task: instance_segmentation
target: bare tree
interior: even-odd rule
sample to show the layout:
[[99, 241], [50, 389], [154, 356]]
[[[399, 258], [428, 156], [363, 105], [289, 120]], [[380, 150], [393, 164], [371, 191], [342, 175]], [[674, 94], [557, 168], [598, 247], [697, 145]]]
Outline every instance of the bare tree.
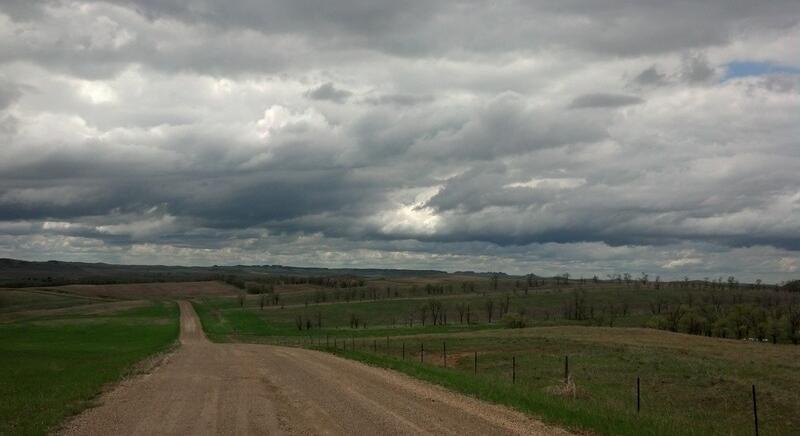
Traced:
[[423, 326], [425, 326], [426, 320], [427, 318], [428, 308], [427, 304], [421, 304], [418, 309], [420, 318], [420, 320]]
[[788, 308], [787, 321], [787, 335], [793, 344], [797, 346], [800, 341], [800, 308], [797, 304], [791, 303]]
[[494, 303], [492, 299], [487, 299], [485, 303], [485, 309], [487, 313], [487, 317], [488, 323], [492, 323], [492, 319]]
[[459, 316], [459, 323], [463, 325], [464, 316], [466, 311], [466, 307], [468, 307], [463, 303], [458, 302], [455, 306]]
[[492, 290], [497, 290], [498, 288], [499, 277], [499, 273], [492, 273], [490, 277], [490, 282]]
[[427, 304], [430, 310], [433, 325], [441, 324], [442, 319], [442, 305], [440, 301], [431, 299]]
[[500, 315], [504, 315], [508, 313], [510, 303], [509, 296], [510, 295], [506, 295], [505, 301], [501, 300], [500, 305]]

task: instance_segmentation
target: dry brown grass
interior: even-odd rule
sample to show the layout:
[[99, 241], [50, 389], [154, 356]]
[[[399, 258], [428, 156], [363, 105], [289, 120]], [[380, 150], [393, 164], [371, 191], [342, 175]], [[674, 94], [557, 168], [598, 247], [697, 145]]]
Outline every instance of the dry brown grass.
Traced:
[[324, 291], [329, 292], [334, 290], [334, 288], [327, 287], [313, 284], [279, 284], [274, 286], [274, 291], [282, 293], [308, 292], [317, 291]]
[[759, 343], [742, 340], [717, 338], [671, 332], [646, 328], [595, 327], [573, 326], [554, 326], [550, 327], [535, 327], [520, 329], [490, 330], [468, 333], [454, 333], [452, 337], [504, 337], [561, 339], [590, 344], [622, 345], [664, 349], [679, 354], [693, 354], [732, 360], [740, 360], [746, 355], [748, 359], [765, 363], [789, 365], [800, 367], [800, 346], [785, 344], [774, 345], [767, 343]]
[[216, 281], [202, 281], [200, 282], [171, 282], [120, 284], [104, 285], [70, 285], [46, 288], [41, 288], [50, 291], [88, 296], [130, 300], [149, 299], [171, 299], [179, 297], [213, 296], [218, 295], [235, 295], [239, 289], [225, 283]]
[[428, 284], [435, 285], [452, 285], [454, 289], [459, 290], [462, 283], [473, 283], [476, 287], [485, 288], [488, 282], [488, 278], [476, 276], [452, 275], [440, 276], [404, 277], [371, 280], [367, 280], [367, 286], [376, 287], [382, 289], [388, 286], [394, 288], [398, 287], [407, 288], [414, 286], [421, 288]]
[[546, 391], [554, 395], [566, 398], [575, 399], [578, 395], [578, 390], [573, 378], [569, 377], [566, 382], [560, 383], [556, 385], [548, 387]]
[[66, 307], [46, 309], [26, 310], [12, 312], [0, 314], [0, 323], [14, 322], [24, 320], [36, 318], [59, 316], [80, 314], [81, 315], [103, 315], [144, 306], [151, 304], [150, 302], [142, 300], [134, 300], [130, 301], [123, 301], [96, 303]]

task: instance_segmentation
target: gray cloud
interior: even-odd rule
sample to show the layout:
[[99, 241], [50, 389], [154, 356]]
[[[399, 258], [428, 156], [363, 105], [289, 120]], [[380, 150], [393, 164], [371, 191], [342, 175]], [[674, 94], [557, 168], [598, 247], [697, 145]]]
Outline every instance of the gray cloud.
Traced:
[[306, 92], [306, 96], [314, 100], [327, 100], [339, 103], [342, 103], [348, 99], [352, 94], [350, 91], [336, 88], [332, 82], [328, 82], [317, 87], [311, 89]]
[[433, 97], [429, 96], [422, 96], [402, 94], [388, 94], [386, 95], [382, 95], [375, 97], [369, 97], [365, 99], [366, 103], [374, 105], [387, 105], [406, 106], [410, 106], [433, 101]]
[[681, 78], [689, 83], [702, 83], [707, 82], [713, 78], [715, 73], [714, 69], [709, 64], [705, 56], [696, 53], [685, 55], [682, 61], [682, 65]]
[[643, 70], [633, 79], [636, 84], [647, 86], [654, 86], [663, 85], [667, 83], [667, 78], [665, 74], [659, 72], [656, 66], [653, 65]]
[[17, 100], [18, 100], [22, 93], [20, 89], [12, 83], [9, 82], [0, 77], [0, 111], [5, 109]]
[[569, 105], [570, 108], [612, 108], [633, 105], [642, 103], [644, 100], [641, 98], [636, 96], [620, 94], [596, 93], [579, 95]]
[[796, 76], [777, 75], [724, 80], [719, 73], [731, 62], [752, 59], [788, 66], [793, 61], [786, 42], [800, 37], [800, 5], [789, 0], [768, 3], [716, 1], [677, 5], [661, 2], [501, 2], [493, 7], [457, 2], [236, 2], [126, 1], [122, 2], [2, 2], [0, 13], [0, 256], [137, 262], [318, 264], [555, 272], [604, 272], [628, 268], [667, 275], [734, 273], [783, 280], [800, 270], [800, 210]]

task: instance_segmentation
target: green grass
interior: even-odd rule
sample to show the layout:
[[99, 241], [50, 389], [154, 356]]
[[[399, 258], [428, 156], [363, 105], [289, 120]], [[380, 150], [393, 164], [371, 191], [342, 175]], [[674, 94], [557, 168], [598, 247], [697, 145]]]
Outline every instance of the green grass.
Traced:
[[416, 378], [440, 385], [486, 401], [506, 405], [535, 416], [547, 422], [574, 430], [583, 431], [590, 429], [595, 432], [624, 435], [674, 434], [668, 424], [646, 416], [637, 416], [633, 413], [621, 414], [609, 408], [575, 401], [531, 389], [522, 382], [513, 385], [507, 380], [501, 380], [494, 376], [487, 376], [484, 372], [477, 376], [430, 365], [420, 365], [415, 359], [401, 360], [395, 356], [388, 356], [359, 351], [350, 351], [326, 349], [334, 354], [376, 366], [380, 366], [402, 372]]
[[[244, 340], [253, 342], [276, 337], [300, 337], [309, 335], [307, 330], [298, 330], [293, 319], [298, 314], [305, 313], [301, 308], [273, 309], [262, 311], [255, 309], [243, 310], [226, 299], [215, 299], [203, 304], [196, 303], [195, 307], [208, 337], [212, 340], [219, 342]], [[451, 324], [444, 326], [434, 326], [429, 323], [424, 327], [418, 324], [410, 328], [402, 324], [393, 326], [376, 324], [369, 328], [354, 329], [343, 327], [344, 321], [338, 322], [335, 326], [325, 327], [326, 323], [323, 320], [323, 329], [313, 329], [314, 336], [327, 335], [335, 337], [393, 336], [424, 333], [432, 333], [474, 331], [498, 327], [494, 325], [480, 324], [470, 326]], [[398, 302], [389, 300], [381, 303], [355, 303], [318, 306], [324, 311], [326, 320], [335, 317], [343, 320], [352, 311], [359, 312], [361, 317], [380, 320], [381, 312], [388, 310]], [[371, 308], [377, 312], [367, 315]]]
[[[534, 320], [538, 327], [508, 330], [494, 324], [431, 326], [392, 326], [393, 311], [403, 313], [419, 301], [403, 299], [274, 308], [261, 311], [252, 301], [242, 310], [234, 299], [211, 299], [195, 302], [202, 323], [212, 340], [284, 343], [312, 346], [376, 365], [392, 368], [489, 401], [506, 404], [553, 423], [603, 434], [637, 435], [641, 434], [668, 435], [679, 433], [694, 435], [717, 434], [752, 435], [751, 383], [758, 385], [761, 434], [794, 434], [800, 424], [800, 347], [783, 344], [776, 345], [687, 335], [640, 328], [614, 328], [579, 325], [557, 325], [565, 320]], [[318, 310], [323, 316], [323, 328], [299, 331], [293, 323], [296, 315], [313, 317]], [[563, 386], [565, 354], [570, 356], [571, 377], [577, 388], [575, 397], [559, 394]], [[638, 313], [617, 320], [616, 326], [641, 325], [646, 317]], [[351, 313], [367, 319], [367, 328], [349, 329], [345, 323]], [[635, 413], [636, 376], [642, 377], [642, 412]], [[517, 361], [516, 384], [510, 384], [512, 355]], [[442, 368], [442, 343], [447, 342], [448, 368]], [[425, 346], [425, 365], [418, 364], [420, 342]], [[473, 355], [479, 353], [478, 376], [473, 375]], [[336, 341], [339, 350], [319, 346], [327, 339], [331, 345]], [[400, 360], [404, 342], [406, 361]]]
[[176, 340], [179, 330], [177, 305], [173, 303], [157, 303], [152, 305], [106, 314], [89, 316], [77, 314], [0, 325], [0, 399], [0, 434], [39, 435], [50, 431], [67, 417], [85, 408], [100, 391], [104, 384], [118, 380], [131, 370], [135, 363], [157, 352], [168, 349]]

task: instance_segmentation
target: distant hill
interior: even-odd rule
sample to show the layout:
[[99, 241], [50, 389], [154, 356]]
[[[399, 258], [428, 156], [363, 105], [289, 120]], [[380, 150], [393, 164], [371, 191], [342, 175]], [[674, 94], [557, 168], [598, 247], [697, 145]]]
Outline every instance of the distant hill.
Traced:
[[158, 282], [178, 282], [216, 280], [231, 275], [247, 278], [267, 275], [282, 276], [335, 276], [359, 278], [385, 278], [435, 276], [448, 275], [445, 271], [428, 270], [336, 268], [296, 267], [280, 265], [246, 265], [202, 267], [198, 266], [132, 265], [121, 265], [102, 263], [69, 262], [55, 261], [34, 262], [14, 259], [0, 258], [0, 287], [50, 286], [72, 284], [104, 284]]

